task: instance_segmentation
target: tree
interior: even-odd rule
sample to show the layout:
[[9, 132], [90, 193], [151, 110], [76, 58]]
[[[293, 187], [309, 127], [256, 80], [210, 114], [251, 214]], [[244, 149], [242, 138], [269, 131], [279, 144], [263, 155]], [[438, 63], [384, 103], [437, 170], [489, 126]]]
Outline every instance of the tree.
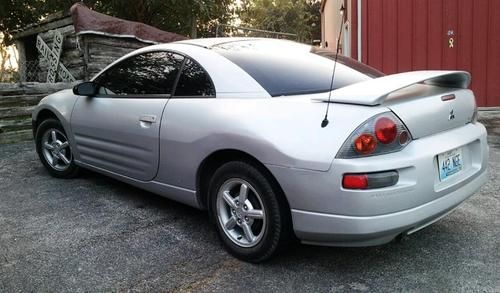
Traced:
[[193, 38], [197, 37], [199, 30], [202, 36], [210, 36], [216, 22], [227, 23], [232, 16], [231, 9], [232, 0], [137, 0], [133, 1], [123, 0], [113, 0], [104, 2], [97, 2], [93, 7], [98, 11], [114, 16], [151, 25], [164, 30], [191, 36]]
[[313, 1], [309, 3], [308, 8], [308, 12], [311, 16], [310, 18], [311, 36], [313, 41], [316, 40], [321, 40], [321, 11], [320, 13], [321, 7], [321, 1]]
[[246, 26], [259, 29], [297, 34], [299, 41], [310, 43], [315, 39], [320, 38], [320, 2], [316, 0], [244, 0], [239, 12], [242, 23]]
[[[227, 23], [232, 17], [232, 6], [233, 0], [136, 0], [132, 1], [126, 0], [86, 0], [82, 2], [96, 11], [121, 18], [140, 22], [157, 27], [160, 29], [194, 37], [198, 35], [205, 36], [213, 35], [216, 23]], [[49, 14], [59, 11], [67, 11], [77, 0], [1, 0], [0, 5], [0, 31], [5, 34], [4, 44], [9, 44], [11, 40], [11, 35], [14, 30], [19, 29], [33, 23], [37, 22]]]
[[7, 47], [3, 44], [3, 40], [4, 36], [0, 31], [0, 82], [10, 82], [15, 76], [16, 71], [13, 67], [11, 60], [11, 54], [8, 47]]
[[[4, 81], [4, 76], [6, 72], [6, 65], [7, 61], [10, 57], [5, 46], [4, 45], [0, 43], [0, 82]], [[0, 36], [1, 37], [3, 38], [3, 36]]]

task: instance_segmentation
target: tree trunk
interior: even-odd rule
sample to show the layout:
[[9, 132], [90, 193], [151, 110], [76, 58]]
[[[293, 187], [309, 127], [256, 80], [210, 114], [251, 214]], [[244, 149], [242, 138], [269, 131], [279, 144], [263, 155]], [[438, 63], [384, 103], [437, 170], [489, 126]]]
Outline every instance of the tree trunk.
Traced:
[[191, 19], [191, 32], [190, 37], [193, 39], [197, 38], [197, 19], [196, 15], [193, 15]]
[[5, 66], [7, 59], [11, 58], [10, 57], [7, 51], [6, 52], [7, 48], [3, 46], [0, 46], [0, 81], [2, 81], [4, 80]]

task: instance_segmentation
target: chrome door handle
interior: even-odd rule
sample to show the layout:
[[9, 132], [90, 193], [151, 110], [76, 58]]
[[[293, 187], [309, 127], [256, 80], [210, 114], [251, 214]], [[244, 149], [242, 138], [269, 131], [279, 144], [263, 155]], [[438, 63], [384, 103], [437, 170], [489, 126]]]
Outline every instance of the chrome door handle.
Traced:
[[141, 117], [140, 115], [139, 121], [144, 122], [151, 123], [155, 123], [156, 121], [156, 116], [154, 115], [142, 115]]

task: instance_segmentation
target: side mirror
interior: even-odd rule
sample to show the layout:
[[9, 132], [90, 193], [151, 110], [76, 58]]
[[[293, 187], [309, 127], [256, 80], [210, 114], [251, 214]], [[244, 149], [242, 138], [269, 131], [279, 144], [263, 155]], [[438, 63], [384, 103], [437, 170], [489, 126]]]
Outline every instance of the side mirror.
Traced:
[[73, 87], [73, 92], [75, 95], [84, 96], [89, 96], [93, 97], [93, 96], [97, 95], [99, 88], [98, 84], [93, 82], [83, 82]]

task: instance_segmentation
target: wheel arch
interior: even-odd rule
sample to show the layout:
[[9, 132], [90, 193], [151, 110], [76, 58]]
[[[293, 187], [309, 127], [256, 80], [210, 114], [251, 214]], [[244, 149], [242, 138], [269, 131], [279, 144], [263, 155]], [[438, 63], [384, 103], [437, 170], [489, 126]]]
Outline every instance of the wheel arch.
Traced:
[[57, 119], [62, 125], [65, 132], [71, 137], [71, 128], [69, 124], [71, 115], [76, 102], [78, 100], [78, 96], [75, 96], [70, 89], [66, 89], [51, 94], [42, 99], [32, 112], [32, 120], [34, 131], [34, 133], [39, 125], [44, 119], [51, 118]]
[[211, 177], [215, 170], [224, 164], [231, 161], [242, 161], [251, 164], [264, 174], [264, 176], [270, 180], [275, 189], [276, 193], [280, 196], [280, 200], [284, 205], [291, 218], [290, 207], [288, 201], [284, 192], [276, 178], [266, 166], [256, 158], [248, 153], [237, 149], [223, 149], [214, 152], [207, 156], [200, 164], [196, 174], [196, 193], [197, 199], [201, 208], [205, 209], [209, 209], [208, 202], [208, 187]]
[[[69, 140], [70, 144], [74, 147], [75, 144], [69, 123], [69, 119], [67, 119], [65, 115], [50, 105], [46, 104], [39, 104], [32, 114], [32, 118], [33, 138], [36, 140], [37, 131], [40, 124], [44, 121], [48, 119], [54, 119], [58, 121], [61, 125]], [[77, 150], [73, 149], [75, 157], [78, 157]]]
[[38, 128], [42, 121], [46, 120], [47, 119], [55, 119], [59, 121], [60, 121], [59, 117], [55, 114], [53, 110], [44, 108], [37, 111], [34, 111], [32, 115], [32, 129], [33, 137], [36, 141], [36, 136]]
[[42, 121], [52, 118], [60, 121], [60, 118], [55, 114], [53, 110], [45, 108], [43, 108], [37, 112], [36, 117], [34, 114], [33, 118], [32, 116], [34, 125], [33, 126], [35, 130], [36, 130]]

